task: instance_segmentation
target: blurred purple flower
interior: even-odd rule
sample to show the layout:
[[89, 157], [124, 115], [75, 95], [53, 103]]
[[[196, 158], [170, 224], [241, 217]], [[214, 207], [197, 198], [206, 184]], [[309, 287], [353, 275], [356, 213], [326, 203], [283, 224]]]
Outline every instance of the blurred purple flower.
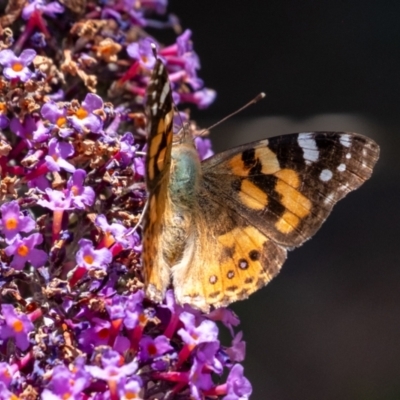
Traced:
[[63, 139], [71, 135], [75, 131], [69, 127], [67, 117], [67, 112], [66, 108], [59, 108], [55, 103], [49, 102], [43, 105], [41, 111], [41, 115], [51, 123], [53, 124], [53, 127], [57, 129], [59, 134]]
[[15, 238], [18, 233], [23, 232], [27, 233], [35, 229], [36, 225], [35, 221], [31, 217], [23, 215], [20, 211], [19, 205], [17, 201], [12, 201], [8, 203], [4, 203], [0, 208], [1, 214], [1, 224], [2, 232], [5, 236], [7, 241], [11, 241]]
[[112, 253], [106, 248], [98, 249], [94, 249], [93, 243], [87, 239], [81, 239], [78, 243], [80, 247], [76, 254], [76, 261], [79, 266], [83, 266], [87, 268], [96, 268], [105, 269], [112, 260]]
[[28, 67], [36, 56], [36, 51], [32, 49], [27, 49], [23, 50], [19, 57], [15, 55], [12, 50], [7, 49], [0, 51], [0, 64], [4, 67], [3, 74], [7, 79], [15, 79], [17, 78], [24, 82], [28, 81], [32, 75], [32, 71]]
[[157, 47], [155, 41], [149, 38], [145, 38], [138, 41], [139, 42], [134, 42], [128, 45], [127, 50], [128, 55], [133, 59], [140, 61], [141, 66], [147, 69], [151, 69], [155, 66], [156, 59], [153, 53], [152, 44], [153, 44]]
[[31, 0], [31, 2], [26, 5], [22, 11], [22, 15], [23, 19], [28, 20], [33, 12], [37, 10], [50, 17], [55, 18], [57, 14], [64, 12], [64, 8], [61, 4], [57, 2], [53, 2], [47, 3], [43, 0]]
[[46, 188], [45, 192], [49, 200], [44, 199], [40, 199], [37, 203], [43, 207], [49, 208], [49, 209], [54, 211], [59, 210], [65, 210], [72, 209], [71, 201], [71, 197], [65, 195], [65, 193], [59, 190], [53, 190], [50, 188]]
[[97, 95], [92, 93], [88, 93], [82, 103], [81, 107], [77, 110], [73, 116], [68, 118], [73, 126], [77, 131], [82, 133], [85, 132], [100, 133], [103, 127], [102, 119], [97, 115], [94, 112], [103, 108], [103, 101], [101, 97]]
[[5, 253], [9, 256], [14, 256], [10, 266], [11, 267], [17, 270], [22, 270], [26, 262], [28, 262], [36, 268], [42, 267], [46, 263], [48, 256], [43, 250], [38, 249], [34, 248], [39, 245], [43, 242], [43, 236], [39, 233], [35, 233], [22, 239], [18, 234], [10, 245], [5, 248]]
[[74, 147], [70, 143], [58, 141], [55, 137], [49, 140], [48, 148], [49, 146], [48, 154], [45, 159], [47, 166], [50, 171], [59, 171], [63, 169], [68, 172], [74, 172], [75, 168], [72, 164], [67, 161], [66, 162], [66, 158], [72, 156], [74, 153]]
[[90, 206], [93, 204], [95, 197], [95, 193], [92, 187], [87, 186], [83, 186], [86, 176], [86, 171], [79, 169], [74, 172], [72, 176], [69, 180], [67, 184], [67, 189], [69, 190], [72, 203], [76, 208], [81, 209], [85, 209], [85, 206]]
[[26, 314], [18, 313], [11, 304], [1, 304], [2, 315], [4, 319], [4, 323], [0, 327], [0, 338], [3, 339], [14, 338], [16, 342], [17, 347], [23, 351], [27, 350], [29, 346], [29, 342], [28, 335], [34, 328], [34, 326]]

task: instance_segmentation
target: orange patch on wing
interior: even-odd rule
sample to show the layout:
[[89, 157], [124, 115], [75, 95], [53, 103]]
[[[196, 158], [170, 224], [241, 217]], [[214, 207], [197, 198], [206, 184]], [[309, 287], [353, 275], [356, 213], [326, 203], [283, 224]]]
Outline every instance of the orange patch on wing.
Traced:
[[288, 211], [285, 211], [281, 218], [277, 221], [275, 225], [276, 229], [280, 231], [281, 233], [286, 234], [290, 233], [295, 229], [296, 229], [300, 222], [300, 218]]
[[276, 154], [267, 147], [260, 147], [255, 150], [255, 158], [259, 160], [261, 163], [262, 167], [261, 172], [264, 174], [273, 174], [280, 170], [280, 166]]
[[300, 180], [299, 176], [296, 171], [295, 171], [291, 169], [283, 169], [273, 174], [277, 177], [286, 183], [294, 188], [298, 188], [300, 184]]
[[153, 180], [155, 176], [155, 172], [154, 170], [155, 166], [155, 162], [154, 158], [150, 158], [149, 160], [148, 158], [147, 169], [148, 178], [151, 182]]
[[250, 181], [246, 179], [244, 179], [241, 184], [241, 186], [239, 194], [239, 198], [242, 203], [247, 207], [254, 210], [262, 210], [267, 206], [268, 202], [268, 198], [267, 194]]
[[233, 174], [236, 176], [248, 176], [249, 171], [251, 167], [246, 167], [242, 159], [242, 154], [240, 153], [231, 158], [229, 162], [229, 165]]
[[164, 149], [161, 149], [157, 157], [157, 166], [160, 171], [162, 170], [165, 164], [165, 160], [166, 148], [162, 148]]
[[306, 217], [311, 211], [312, 204], [311, 201], [297, 190], [283, 181], [279, 180], [276, 185], [275, 190], [282, 196], [281, 201], [282, 205], [292, 213], [301, 218]]
[[157, 220], [157, 212], [156, 203], [157, 199], [156, 196], [152, 196], [150, 199], [149, 210], [148, 210], [150, 221], [151, 223], [155, 223]]
[[165, 133], [166, 124], [164, 119], [160, 119], [159, 122], [157, 129], [157, 134], [161, 136], [162, 135]]
[[149, 157], [155, 157], [159, 150], [163, 135], [161, 134], [157, 134], [156, 136], [152, 138], [150, 143], [149, 150]]

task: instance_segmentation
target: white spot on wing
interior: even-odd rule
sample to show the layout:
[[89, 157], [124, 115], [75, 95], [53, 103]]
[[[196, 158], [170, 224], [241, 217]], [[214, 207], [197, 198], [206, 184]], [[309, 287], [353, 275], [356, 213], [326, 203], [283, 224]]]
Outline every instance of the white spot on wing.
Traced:
[[337, 170], [340, 172], [344, 172], [346, 169], [346, 165], [342, 163], [337, 167]]
[[153, 104], [152, 108], [151, 106], [151, 111], [153, 115], [156, 115], [158, 110], [157, 104]]
[[164, 104], [166, 97], [170, 90], [170, 87], [168, 82], [165, 82], [165, 83], [160, 96], [160, 103], [163, 104]]
[[332, 171], [328, 169], [323, 169], [325, 170], [322, 170], [319, 176], [320, 180], [324, 182], [325, 182], [329, 181], [332, 177], [333, 175]]
[[326, 204], [330, 204], [333, 203], [335, 197], [335, 193], [331, 192], [333, 193], [328, 194], [324, 200], [325, 205]]
[[346, 159], [350, 159], [351, 157], [351, 153], [347, 153], [346, 155]]
[[315, 140], [313, 137], [312, 133], [301, 133], [298, 137], [298, 143], [300, 147], [301, 147], [303, 151], [303, 155], [307, 165], [309, 165], [313, 162], [314, 162], [318, 161], [319, 157], [319, 151]]
[[347, 134], [342, 134], [344, 135], [341, 135], [339, 140], [340, 140], [341, 145], [345, 147], [350, 147], [351, 145], [352, 140], [351, 135]]

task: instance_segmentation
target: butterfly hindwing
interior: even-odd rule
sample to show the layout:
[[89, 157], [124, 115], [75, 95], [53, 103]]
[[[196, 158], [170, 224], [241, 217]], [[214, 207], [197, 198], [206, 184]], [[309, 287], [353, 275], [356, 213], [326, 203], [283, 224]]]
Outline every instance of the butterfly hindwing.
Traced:
[[255, 227], [248, 224], [245, 218], [237, 212], [214, 200], [207, 191], [201, 191], [198, 196], [198, 209], [200, 213], [196, 219], [196, 237], [187, 245], [196, 250], [191, 253], [190, 263], [172, 268], [173, 284], [178, 302], [182, 304], [187, 303], [199, 309], [207, 310], [211, 304], [216, 307], [226, 306], [235, 301], [244, 299], [270, 281], [279, 271], [286, 257], [286, 249], [278, 245]]

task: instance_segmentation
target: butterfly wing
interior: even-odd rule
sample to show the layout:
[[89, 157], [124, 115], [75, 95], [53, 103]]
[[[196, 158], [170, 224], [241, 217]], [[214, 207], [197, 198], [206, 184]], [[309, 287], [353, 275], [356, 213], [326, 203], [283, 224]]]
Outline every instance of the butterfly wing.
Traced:
[[204, 187], [219, 201], [226, 202], [229, 207], [245, 217], [249, 224], [257, 227], [262, 232], [277, 243], [287, 247], [297, 247], [312, 236], [318, 230], [333, 208], [334, 204], [348, 193], [356, 189], [371, 176], [373, 168], [379, 156], [379, 146], [372, 140], [356, 133], [337, 132], [312, 132], [280, 136], [244, 145], [214, 156], [202, 163]]
[[169, 181], [173, 130], [173, 108], [172, 93], [168, 78], [168, 74], [164, 65], [161, 61], [157, 59], [147, 92], [146, 112], [148, 121], [147, 131], [149, 135], [146, 159], [146, 182], [148, 193], [147, 209], [144, 220], [143, 241], [143, 267], [145, 283], [148, 297], [156, 301], [161, 301], [164, 292], [170, 281], [170, 270], [163, 259], [161, 242], [162, 234], [162, 224], [166, 203], [166, 196]]
[[197, 235], [193, 257], [186, 269], [173, 272], [175, 291], [179, 302], [188, 303], [204, 310], [210, 305], [218, 307], [246, 297], [270, 281], [278, 272], [286, 257], [286, 250], [300, 245], [317, 231], [331, 211], [335, 203], [368, 179], [379, 156], [379, 147], [371, 140], [361, 135], [350, 133], [313, 132], [281, 136], [244, 145], [216, 155], [202, 163], [203, 176], [202, 185], [198, 198]]
[[190, 258], [184, 263], [172, 267], [172, 272], [175, 295], [180, 304], [188, 304], [204, 311], [209, 311], [210, 304], [216, 307], [226, 306], [235, 301], [247, 298], [250, 294], [262, 287], [278, 273], [286, 257], [286, 249], [273, 241], [256, 227], [249, 224], [245, 215], [240, 214], [222, 202], [217, 201], [207, 190], [203, 189], [198, 197], [199, 213], [195, 218], [198, 235], [188, 243], [188, 248], [195, 249], [189, 252]]

